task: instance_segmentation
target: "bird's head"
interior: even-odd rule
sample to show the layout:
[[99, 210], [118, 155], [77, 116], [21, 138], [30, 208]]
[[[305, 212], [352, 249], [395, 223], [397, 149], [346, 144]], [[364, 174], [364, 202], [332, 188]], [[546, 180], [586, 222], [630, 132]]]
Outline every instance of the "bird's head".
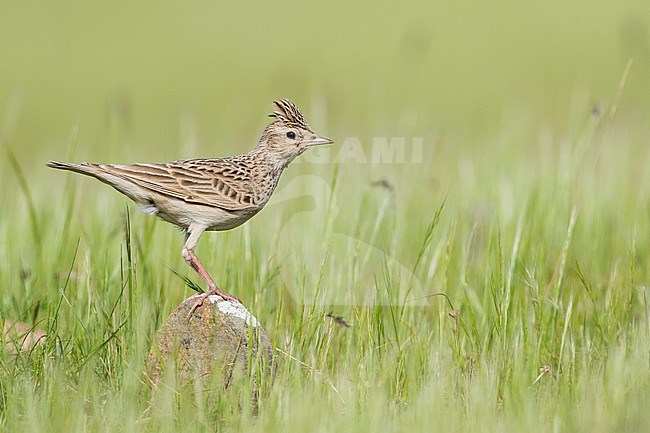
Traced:
[[306, 122], [301, 112], [293, 102], [287, 99], [274, 101], [274, 112], [269, 115], [277, 119], [266, 127], [260, 141], [260, 147], [263, 147], [271, 158], [277, 159], [277, 162], [285, 166], [308, 148], [314, 146], [334, 143], [331, 139], [317, 135]]

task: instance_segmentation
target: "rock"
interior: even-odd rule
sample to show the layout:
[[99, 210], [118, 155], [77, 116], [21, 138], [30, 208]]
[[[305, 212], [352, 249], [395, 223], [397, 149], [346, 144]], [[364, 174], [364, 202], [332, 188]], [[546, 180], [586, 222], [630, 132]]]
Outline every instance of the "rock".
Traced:
[[27, 352], [33, 350], [37, 345], [42, 345], [45, 340], [46, 335], [44, 331], [38, 328], [34, 327], [22, 322], [18, 322], [5, 319], [3, 322], [3, 340], [5, 343], [5, 351], [13, 355], [17, 355], [19, 352], [23, 351]]
[[208, 297], [201, 307], [197, 308], [190, 318], [188, 315], [198, 295], [194, 295], [184, 301], [169, 317], [157, 336], [157, 343], [152, 348], [147, 359], [149, 379], [155, 387], [169, 372], [181, 386], [190, 385], [196, 389], [196, 379], [204, 390], [215, 389], [215, 381], [221, 383], [227, 390], [234, 380], [238, 378], [252, 379], [255, 394], [260, 379], [259, 374], [273, 374], [273, 348], [267, 335], [256, 319], [241, 303], [226, 301], [215, 295]]

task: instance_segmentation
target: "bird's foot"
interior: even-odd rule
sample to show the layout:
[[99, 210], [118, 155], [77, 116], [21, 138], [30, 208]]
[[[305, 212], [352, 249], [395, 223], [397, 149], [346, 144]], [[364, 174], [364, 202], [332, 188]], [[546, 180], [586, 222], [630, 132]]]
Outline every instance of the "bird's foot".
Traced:
[[216, 295], [220, 297], [226, 301], [241, 303], [239, 299], [232, 295], [223, 291], [217, 287], [212, 289], [199, 295], [198, 295], [197, 299], [195, 303], [190, 310], [188, 316], [188, 320], [192, 315], [197, 308], [203, 305], [203, 303], [208, 297], [212, 295]]

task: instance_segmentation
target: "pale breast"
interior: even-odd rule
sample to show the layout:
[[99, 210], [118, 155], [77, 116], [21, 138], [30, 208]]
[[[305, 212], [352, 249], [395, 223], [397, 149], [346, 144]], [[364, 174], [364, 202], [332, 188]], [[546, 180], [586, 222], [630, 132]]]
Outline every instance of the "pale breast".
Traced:
[[179, 227], [187, 229], [191, 225], [200, 225], [206, 227], [208, 231], [219, 231], [228, 230], [239, 226], [251, 218], [263, 207], [251, 208], [235, 211], [229, 211], [211, 206], [198, 205], [190, 204], [182, 201], [166, 198], [158, 198], [155, 203], [139, 206], [141, 210], [148, 214], [156, 216]]

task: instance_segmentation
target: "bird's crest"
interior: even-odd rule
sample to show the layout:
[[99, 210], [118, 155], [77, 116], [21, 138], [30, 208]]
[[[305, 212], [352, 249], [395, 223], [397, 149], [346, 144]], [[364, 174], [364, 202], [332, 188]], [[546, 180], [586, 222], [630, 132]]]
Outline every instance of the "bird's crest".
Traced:
[[268, 116], [275, 117], [278, 121], [299, 127], [304, 129], [311, 130], [298, 107], [293, 102], [288, 99], [281, 99], [273, 102], [275, 111]]

